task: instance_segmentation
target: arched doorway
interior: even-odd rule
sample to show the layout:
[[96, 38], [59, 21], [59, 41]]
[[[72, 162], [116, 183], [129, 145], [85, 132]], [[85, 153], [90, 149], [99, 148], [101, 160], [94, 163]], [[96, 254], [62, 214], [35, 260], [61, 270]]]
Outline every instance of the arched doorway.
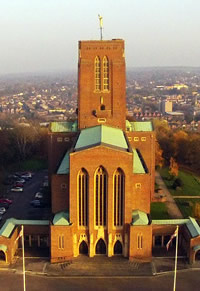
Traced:
[[195, 261], [200, 261], [200, 250], [198, 250], [195, 255]]
[[117, 240], [114, 246], [114, 255], [121, 255], [122, 253], [122, 245], [120, 241], [118, 240]]
[[101, 239], [97, 242], [96, 247], [96, 254], [106, 254], [106, 246], [104, 241], [102, 240], [104, 239]]
[[85, 241], [82, 241], [79, 247], [79, 254], [87, 255], [88, 253], [88, 247]]
[[6, 257], [5, 253], [1, 250], [0, 251], [0, 261], [3, 262], [1, 261], [6, 262]]

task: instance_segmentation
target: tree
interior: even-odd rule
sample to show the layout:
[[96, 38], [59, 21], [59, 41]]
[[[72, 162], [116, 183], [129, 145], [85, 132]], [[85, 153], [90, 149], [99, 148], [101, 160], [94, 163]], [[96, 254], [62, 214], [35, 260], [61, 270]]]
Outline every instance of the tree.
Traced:
[[27, 127], [23, 127], [17, 124], [13, 130], [13, 141], [15, 145], [16, 149], [18, 153], [19, 158], [23, 160], [27, 157], [34, 153], [34, 151], [39, 140], [39, 135], [38, 130], [37, 128], [33, 126]]
[[164, 159], [162, 155], [163, 153], [162, 149], [161, 149], [159, 144], [156, 140], [155, 149], [155, 165], [161, 167], [159, 168], [163, 167], [164, 163]]
[[178, 165], [173, 157], [171, 157], [170, 160], [169, 173], [173, 178], [178, 176]]

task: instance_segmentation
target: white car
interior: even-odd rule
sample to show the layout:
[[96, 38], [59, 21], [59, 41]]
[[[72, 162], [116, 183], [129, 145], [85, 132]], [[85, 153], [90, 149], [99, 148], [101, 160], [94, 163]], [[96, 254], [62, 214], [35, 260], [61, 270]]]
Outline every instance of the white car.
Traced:
[[6, 212], [6, 209], [4, 207], [0, 207], [0, 212], [1, 214]]
[[17, 182], [15, 183], [19, 183], [23, 184], [27, 181], [24, 179], [19, 179], [15, 181]]
[[29, 172], [22, 174], [21, 177], [23, 179], [31, 179], [32, 178], [32, 174]]
[[10, 191], [15, 192], [23, 192], [23, 188], [21, 187], [14, 187], [10, 189], [12, 190]]
[[35, 199], [39, 199], [38, 198], [40, 199], [43, 198], [43, 193], [39, 192], [38, 191], [35, 195]]

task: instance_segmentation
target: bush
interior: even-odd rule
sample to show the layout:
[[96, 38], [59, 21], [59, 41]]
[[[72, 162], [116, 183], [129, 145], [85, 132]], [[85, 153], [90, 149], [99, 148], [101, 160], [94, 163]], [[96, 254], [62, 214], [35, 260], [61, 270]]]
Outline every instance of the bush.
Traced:
[[181, 179], [180, 178], [176, 178], [172, 186], [173, 189], [177, 189], [175, 188], [180, 187], [180, 189], [183, 185], [183, 183]]

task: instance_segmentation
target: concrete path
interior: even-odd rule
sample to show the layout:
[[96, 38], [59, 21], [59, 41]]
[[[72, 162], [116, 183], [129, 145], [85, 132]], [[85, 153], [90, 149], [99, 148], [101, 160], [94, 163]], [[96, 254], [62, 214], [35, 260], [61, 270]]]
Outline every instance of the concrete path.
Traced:
[[174, 200], [175, 198], [182, 199], [197, 199], [198, 198], [199, 200], [200, 196], [199, 195], [195, 196], [194, 195], [192, 196], [173, 196]]
[[183, 217], [173, 198], [169, 191], [168, 190], [163, 180], [158, 172], [156, 171], [155, 175], [156, 183], [158, 184], [159, 188], [161, 188], [163, 192], [166, 196], [166, 202], [165, 202], [167, 209], [168, 213], [172, 219], [173, 218], [176, 219], [183, 218]]

